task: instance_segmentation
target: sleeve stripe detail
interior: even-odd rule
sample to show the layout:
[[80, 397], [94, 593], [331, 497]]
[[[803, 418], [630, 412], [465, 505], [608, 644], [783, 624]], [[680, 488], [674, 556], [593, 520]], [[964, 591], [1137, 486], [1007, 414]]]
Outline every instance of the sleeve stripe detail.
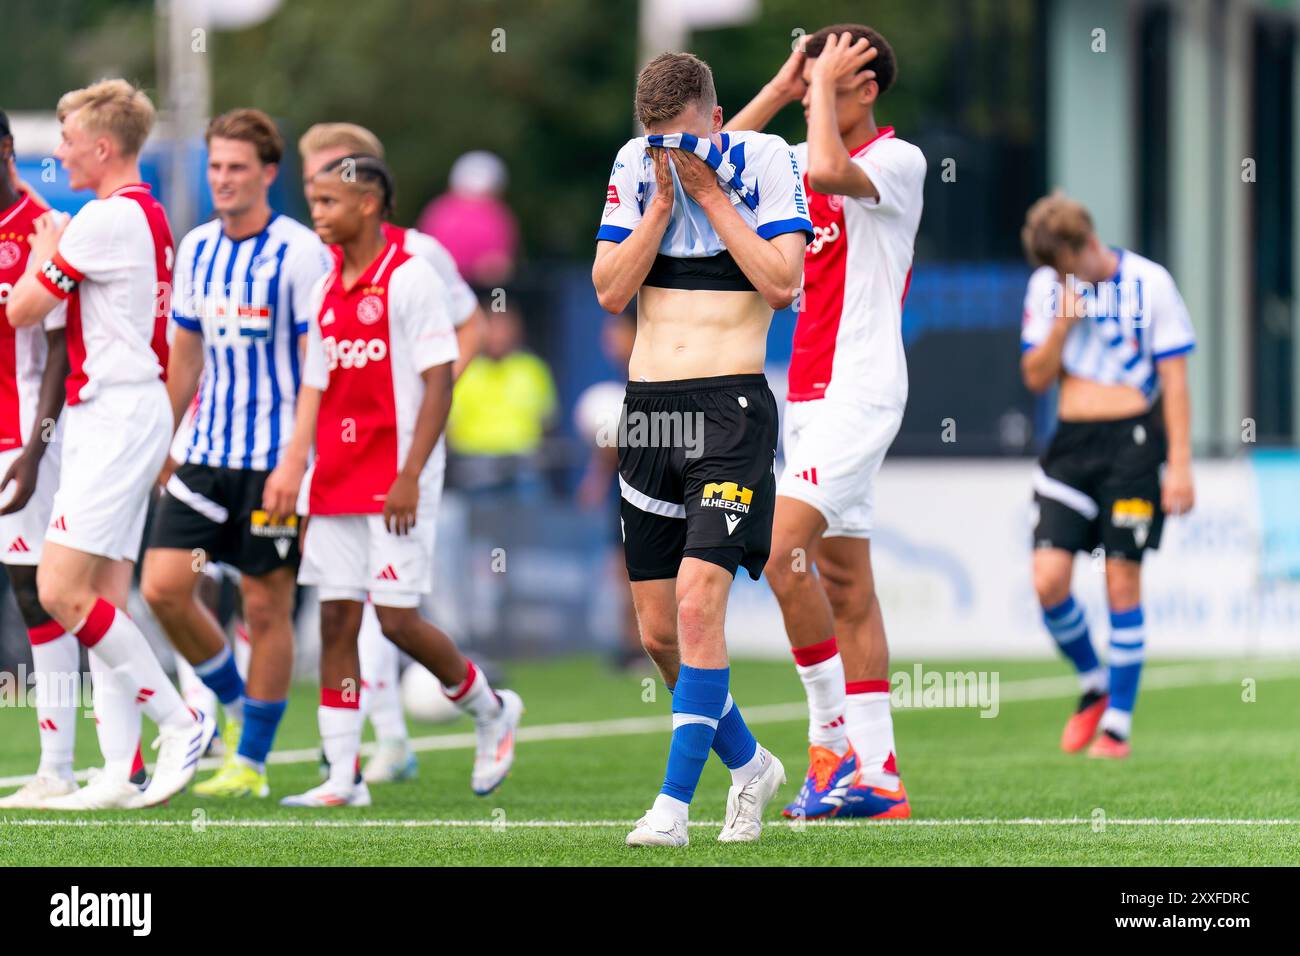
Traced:
[[1162, 360], [1184, 354], [1192, 351], [1196, 347], [1194, 342], [1153, 354], [1153, 361], [1158, 362]]
[[811, 223], [807, 218], [797, 217], [760, 224], [757, 229], [758, 235], [764, 239], [770, 239], [782, 234], [802, 231], [810, 236], [814, 235]]
[[632, 230], [627, 228], [605, 224], [600, 227], [596, 237], [597, 241], [605, 241], [622, 242], [631, 234]]
[[182, 328], [192, 332], [201, 332], [201, 324], [199, 320], [191, 317], [173, 313], [172, 317], [175, 324]]

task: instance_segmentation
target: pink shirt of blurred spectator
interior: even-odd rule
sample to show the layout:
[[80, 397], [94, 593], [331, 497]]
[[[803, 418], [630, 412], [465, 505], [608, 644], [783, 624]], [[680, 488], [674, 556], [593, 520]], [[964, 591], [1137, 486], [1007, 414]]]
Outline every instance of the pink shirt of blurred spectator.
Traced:
[[518, 226], [514, 214], [501, 198], [506, 186], [507, 174], [505, 164], [494, 154], [484, 151], [472, 151], [459, 157], [449, 173], [449, 191], [430, 202], [419, 217], [417, 228], [439, 240], [449, 251], [464, 279], [477, 286], [493, 286], [508, 280], [513, 273], [518, 247]]

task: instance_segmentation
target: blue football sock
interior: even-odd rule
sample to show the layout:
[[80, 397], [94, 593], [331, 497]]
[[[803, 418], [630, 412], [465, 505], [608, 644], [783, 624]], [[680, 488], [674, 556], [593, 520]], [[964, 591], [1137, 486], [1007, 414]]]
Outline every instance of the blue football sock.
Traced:
[[1093, 647], [1083, 609], [1071, 595], [1058, 605], [1043, 609], [1044, 622], [1063, 655], [1068, 658], [1084, 682], [1086, 689], [1101, 691], [1104, 685], [1100, 662]]
[[1131, 716], [1135, 705], [1144, 655], [1144, 616], [1140, 606], [1130, 610], [1110, 613], [1111, 629], [1109, 664], [1109, 686], [1110, 700], [1102, 722], [1102, 727], [1126, 739], [1131, 729]]
[[754, 757], [758, 746], [756, 739], [750, 731], [732, 697], [729, 693], [725, 701], [722, 715], [718, 722], [712, 745], [712, 749], [729, 769], [734, 770], [745, 765]]
[[728, 696], [729, 668], [712, 669], [696, 668], [683, 664], [673, 691], [673, 731], [664, 783], [660, 792], [687, 805], [691, 802], [709, 753]]
[[210, 659], [194, 666], [195, 673], [214, 694], [227, 711], [237, 710], [241, 704], [244, 692], [244, 682], [240, 675], [231, 649], [227, 644], [220, 652]]
[[265, 701], [246, 697], [244, 705], [244, 722], [237, 755], [260, 771], [264, 769], [267, 757], [271, 749], [278, 726], [287, 706], [287, 700], [273, 701]]
[[[724, 705], [723, 714], [718, 723], [712, 744], [712, 749], [729, 769], [734, 770], [745, 765], [752, 759], [758, 747], [757, 743], [729, 692]], [[665, 685], [671, 695], [674, 687]]]

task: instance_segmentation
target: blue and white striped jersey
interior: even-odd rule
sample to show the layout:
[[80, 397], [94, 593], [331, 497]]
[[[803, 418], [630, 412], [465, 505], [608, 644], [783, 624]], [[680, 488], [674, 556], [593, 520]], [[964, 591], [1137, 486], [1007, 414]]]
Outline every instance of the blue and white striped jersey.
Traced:
[[[1151, 404], [1157, 396], [1159, 381], [1155, 365], [1161, 360], [1190, 352], [1195, 346], [1195, 332], [1186, 307], [1169, 272], [1158, 264], [1126, 249], [1114, 249], [1120, 260], [1115, 276], [1094, 285], [1080, 283], [1078, 289], [1082, 297], [1083, 316], [1070, 328], [1061, 354], [1065, 373], [1105, 384], [1127, 385], [1140, 389]], [[1055, 270], [1044, 265], [1031, 274], [1025, 298], [1022, 329], [1022, 352], [1041, 344], [1047, 339], [1057, 314], [1061, 285]]]
[[308, 331], [311, 288], [333, 265], [327, 248], [310, 228], [277, 213], [260, 233], [236, 242], [224, 234], [219, 220], [211, 220], [188, 233], [179, 245], [174, 275], [173, 320], [178, 328], [202, 335], [206, 351], [205, 367], [197, 398], [197, 407], [184, 450], [184, 462], [237, 469], [268, 470], [275, 468], [283, 446], [291, 437], [300, 378], [299, 337]]
[[[647, 152], [648, 140], [691, 150], [715, 168], [743, 219], [765, 240], [787, 232], [813, 233], [801, 179], [790, 146], [779, 136], [750, 131], [715, 133], [712, 142], [684, 134], [671, 134], [666, 137], [636, 137], [624, 145], [617, 155], [607, 189], [606, 204], [596, 239], [622, 242], [641, 220], [644, 209], [657, 190], [653, 163]], [[716, 255], [726, 249], [701, 208], [687, 197], [674, 169], [674, 206], [659, 252], [673, 258], [698, 258]]]

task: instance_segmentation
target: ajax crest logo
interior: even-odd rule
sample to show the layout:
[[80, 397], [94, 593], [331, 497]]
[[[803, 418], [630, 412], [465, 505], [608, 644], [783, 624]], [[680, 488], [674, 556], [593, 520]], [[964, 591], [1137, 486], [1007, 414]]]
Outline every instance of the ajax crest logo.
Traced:
[[12, 267], [17, 264], [21, 257], [21, 250], [17, 243], [9, 240], [0, 243], [0, 269], [7, 269]]
[[382, 318], [384, 309], [383, 301], [378, 295], [370, 294], [363, 297], [357, 305], [357, 317], [362, 324], [371, 325], [376, 323]]

